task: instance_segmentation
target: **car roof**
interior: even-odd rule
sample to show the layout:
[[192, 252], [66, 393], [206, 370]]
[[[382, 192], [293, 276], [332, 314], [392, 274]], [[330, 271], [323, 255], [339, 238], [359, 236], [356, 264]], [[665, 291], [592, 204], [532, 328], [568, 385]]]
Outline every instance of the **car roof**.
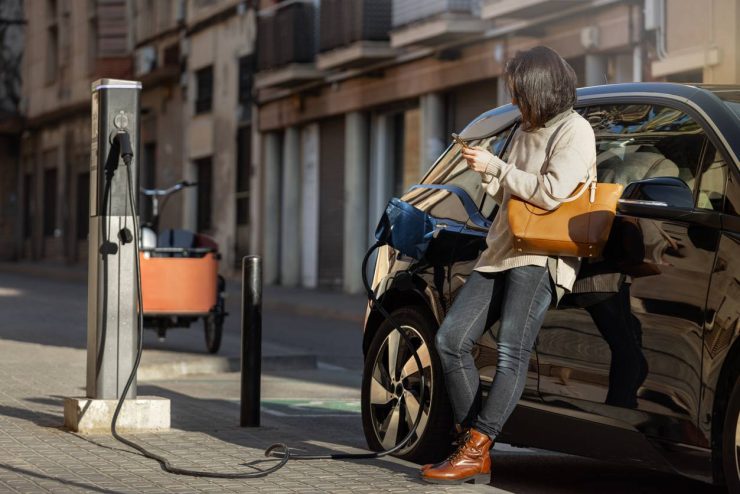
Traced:
[[[663, 99], [673, 99], [687, 104], [703, 116], [713, 127], [728, 149], [733, 152], [736, 163], [740, 154], [740, 141], [737, 137], [740, 132], [739, 120], [715, 93], [732, 92], [740, 90], [740, 85], [681, 84], [677, 83], [651, 82], [647, 83], [621, 83], [577, 88], [577, 106], [592, 100], [599, 100], [603, 98], [640, 97], [659, 97]], [[483, 113], [471, 122], [460, 134], [465, 139], [478, 139], [492, 134], [516, 120], [519, 116], [518, 109], [511, 103]]]

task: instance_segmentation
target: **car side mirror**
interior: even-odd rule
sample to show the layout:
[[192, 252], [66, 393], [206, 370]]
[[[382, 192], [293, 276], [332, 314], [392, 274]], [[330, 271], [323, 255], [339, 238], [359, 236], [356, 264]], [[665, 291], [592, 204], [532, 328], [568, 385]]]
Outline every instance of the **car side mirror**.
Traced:
[[692, 191], [684, 181], [675, 177], [654, 177], [633, 182], [627, 185], [619, 201], [618, 210], [622, 212], [633, 207], [649, 207], [691, 210], [694, 206], [694, 200]]

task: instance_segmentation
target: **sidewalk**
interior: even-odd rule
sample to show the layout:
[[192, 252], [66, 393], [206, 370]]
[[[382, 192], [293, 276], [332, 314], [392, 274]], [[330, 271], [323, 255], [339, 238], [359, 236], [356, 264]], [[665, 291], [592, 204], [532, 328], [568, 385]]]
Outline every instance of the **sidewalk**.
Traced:
[[[493, 488], [484, 486], [437, 487], [418, 481], [418, 466], [395, 459], [352, 461], [294, 461], [265, 479], [227, 480], [175, 476], [163, 472], [157, 463], [147, 459], [106, 435], [81, 437], [63, 431], [63, 397], [84, 395], [85, 351], [79, 349], [0, 339], [0, 423], [0, 492], [269, 492], [273, 493], [446, 492], [494, 492]], [[262, 428], [238, 428], [238, 376], [231, 374], [192, 377], [185, 379], [139, 383], [139, 394], [171, 398], [172, 430], [164, 433], [136, 435], [135, 439], [154, 451], [164, 454], [178, 467], [224, 472], [244, 472], [267, 467], [271, 460], [264, 460], [263, 449], [276, 442], [284, 442], [301, 452], [359, 451], [365, 446], [362, 440], [358, 388], [336, 383], [341, 377], [325, 370], [287, 372], [263, 375]]]
[[[489, 492], [494, 489], [484, 486], [439, 487], [420, 482], [417, 465], [393, 458], [356, 461], [294, 461], [269, 477], [245, 480], [228, 480], [175, 476], [162, 471], [159, 465], [116, 441], [108, 434], [82, 437], [63, 431], [63, 398], [84, 395], [86, 355], [80, 317], [85, 313], [86, 274], [84, 268], [43, 263], [1, 263], [0, 272], [20, 274], [23, 278], [7, 276], [0, 289], [0, 307], [6, 324], [0, 326], [0, 434], [0, 492], [269, 492], [273, 493], [446, 492]], [[326, 454], [336, 451], [361, 452], [366, 447], [360, 413], [360, 375], [355, 372], [339, 372], [304, 362], [309, 356], [274, 343], [265, 345], [264, 356], [298, 359], [298, 365], [265, 366], [262, 377], [262, 427], [238, 428], [240, 383], [232, 348], [226, 348], [223, 356], [183, 354], [156, 349], [155, 334], [148, 332], [137, 394], [170, 398], [172, 430], [162, 433], [136, 434], [137, 441], [170, 459], [175, 467], [224, 472], [245, 472], [268, 467], [273, 460], [266, 460], [262, 452], [271, 444], [282, 441], [298, 452]], [[272, 303], [271, 310], [329, 317], [361, 323], [365, 298], [345, 294], [265, 286], [265, 309]], [[51, 306], [56, 286], [65, 286], [63, 313]], [[240, 296], [239, 281], [227, 281], [229, 299]], [[42, 278], [63, 280], [68, 283], [47, 285], [42, 289]], [[187, 374], [175, 368], [187, 362]], [[230, 311], [239, 304], [229, 300]]]

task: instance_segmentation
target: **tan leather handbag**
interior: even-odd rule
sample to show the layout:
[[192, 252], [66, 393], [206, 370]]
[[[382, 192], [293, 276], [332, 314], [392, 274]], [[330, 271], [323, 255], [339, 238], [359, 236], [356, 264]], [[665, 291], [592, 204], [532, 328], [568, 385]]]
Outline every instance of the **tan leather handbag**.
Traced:
[[[514, 247], [517, 252], [553, 256], [592, 257], [600, 256], [607, 241], [615, 215], [616, 206], [623, 189], [622, 184], [598, 183], [589, 171], [589, 175], [580, 189], [568, 198], [558, 198], [552, 195], [543, 184], [542, 175], [538, 176], [540, 187], [554, 200], [561, 202], [560, 206], [553, 210], [543, 209], [514, 196], [510, 198], [508, 205], [508, 217], [510, 230], [514, 238]], [[585, 195], [586, 189], [591, 192]]]

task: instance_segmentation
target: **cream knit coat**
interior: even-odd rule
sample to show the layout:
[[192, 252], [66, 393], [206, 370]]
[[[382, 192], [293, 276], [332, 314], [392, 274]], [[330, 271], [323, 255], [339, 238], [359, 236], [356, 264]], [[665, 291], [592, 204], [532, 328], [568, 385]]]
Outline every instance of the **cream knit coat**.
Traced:
[[[514, 195], [549, 211], [561, 205], [541, 189], [545, 186], [554, 197], [569, 197], [586, 178], [590, 167], [594, 178], [596, 157], [594, 133], [589, 123], [574, 110], [570, 109], [551, 118], [542, 128], [529, 132], [517, 129], [512, 141], [507, 163], [496, 157], [488, 163], [483, 182], [486, 191], [501, 206], [487, 234], [487, 246], [474, 268], [478, 271], [496, 272], [527, 265], [547, 266], [548, 256], [524, 254], [515, 251], [508, 223], [508, 200]], [[566, 290], [571, 290], [580, 265], [580, 258], [563, 257], [557, 258], [554, 283]], [[557, 130], [547, 155], [546, 150], [550, 139]]]

